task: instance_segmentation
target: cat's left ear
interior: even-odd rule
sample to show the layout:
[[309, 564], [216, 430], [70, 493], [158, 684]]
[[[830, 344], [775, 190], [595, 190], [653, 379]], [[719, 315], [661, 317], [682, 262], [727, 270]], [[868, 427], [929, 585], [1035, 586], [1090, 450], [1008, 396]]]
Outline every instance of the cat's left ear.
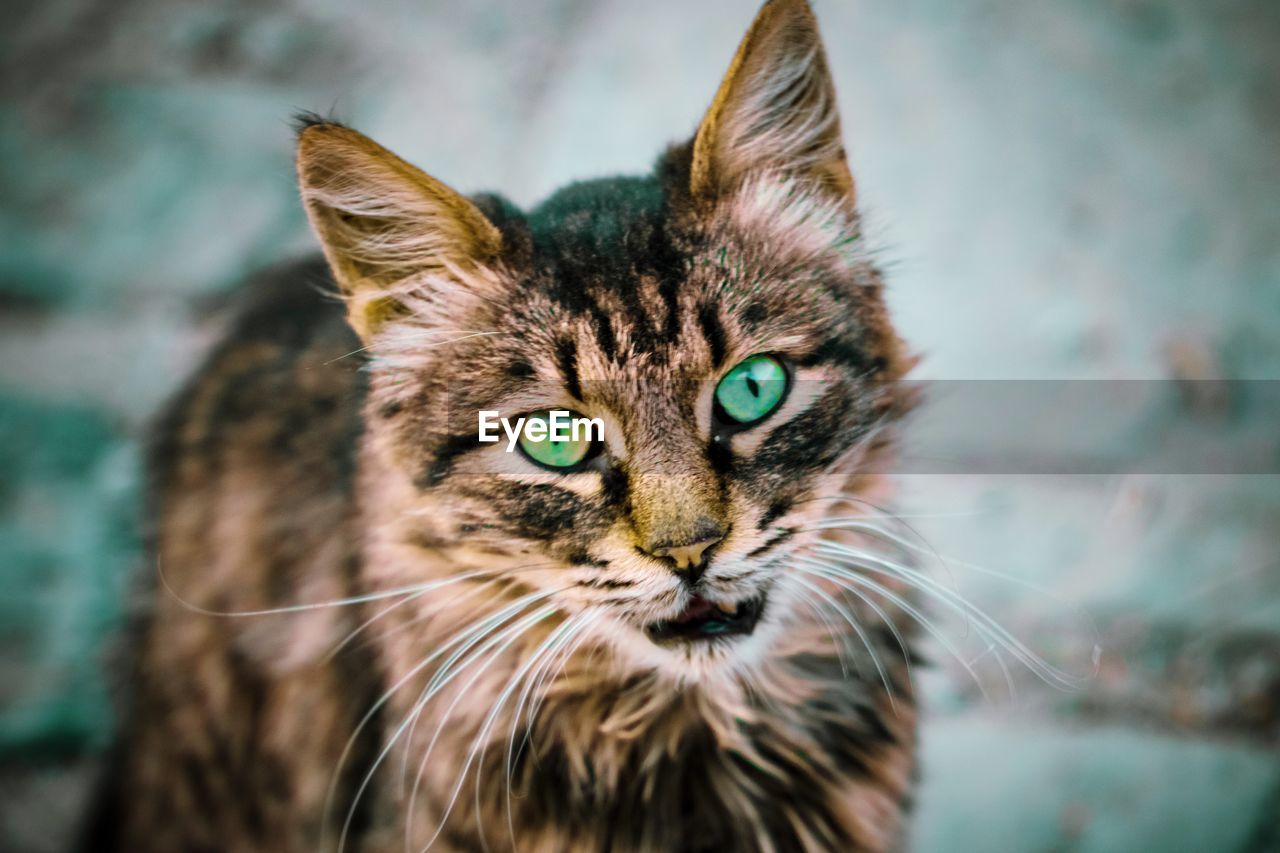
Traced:
[[694, 139], [689, 187], [694, 199], [714, 199], [738, 185], [746, 177], [762, 171], [803, 180], [853, 208], [854, 183], [845, 158], [835, 92], [815, 18], [806, 0], [768, 0], [746, 34]]

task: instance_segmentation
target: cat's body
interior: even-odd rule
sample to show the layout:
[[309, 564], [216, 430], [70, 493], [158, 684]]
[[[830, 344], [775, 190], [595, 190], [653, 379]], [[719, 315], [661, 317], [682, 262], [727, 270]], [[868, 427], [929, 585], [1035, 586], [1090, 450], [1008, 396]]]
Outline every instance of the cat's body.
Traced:
[[[570, 187], [526, 215], [494, 196], [466, 200], [351, 131], [318, 121], [300, 131], [302, 192], [345, 302], [319, 295], [328, 278], [316, 263], [253, 284], [227, 338], [163, 420], [152, 454], [153, 547], [161, 580], [140, 623], [124, 724], [91, 839], [97, 849], [142, 850], [526, 850], [530, 851], [883, 850], [898, 845], [915, 765], [907, 603], [892, 580], [842, 581], [848, 570], [811, 551], [833, 509], [848, 512], [874, 487], [864, 463], [886, 451], [907, 360], [885, 316], [877, 273], [863, 255], [821, 47], [804, 3], [773, 1], [762, 10], [696, 140], [667, 152], [651, 178], [598, 181]], [[539, 412], [557, 405], [602, 418], [606, 436], [579, 460], [560, 468], [476, 442], [477, 411]], [[759, 419], [728, 418], [723, 376], [760, 359], [786, 376], [787, 390]]]
[[306, 849], [343, 745], [377, 689], [375, 662], [364, 647], [354, 646], [329, 662], [324, 659], [342, 633], [358, 624], [357, 607], [234, 619], [198, 615], [178, 600], [229, 613], [351, 596], [357, 587], [358, 535], [353, 482], [363, 384], [359, 360], [328, 361], [359, 347], [338, 306], [317, 289], [329, 279], [322, 262], [281, 269], [249, 283], [226, 339], [156, 428], [150, 455], [150, 546], [158, 561], [148, 581], [123, 686], [125, 719], [104, 780], [104, 794], [85, 836], [85, 850], [160, 850]]

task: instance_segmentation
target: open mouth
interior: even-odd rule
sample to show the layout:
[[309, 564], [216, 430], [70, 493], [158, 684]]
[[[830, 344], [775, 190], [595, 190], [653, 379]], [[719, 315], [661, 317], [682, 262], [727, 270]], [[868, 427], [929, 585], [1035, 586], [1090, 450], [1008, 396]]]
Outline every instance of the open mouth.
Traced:
[[673, 618], [656, 622], [646, 626], [645, 632], [652, 641], [658, 644], [669, 644], [679, 642], [691, 642], [719, 638], [750, 635], [755, 629], [765, 604], [765, 596], [761, 595], [734, 603], [713, 602], [699, 596], [692, 597], [683, 611]]

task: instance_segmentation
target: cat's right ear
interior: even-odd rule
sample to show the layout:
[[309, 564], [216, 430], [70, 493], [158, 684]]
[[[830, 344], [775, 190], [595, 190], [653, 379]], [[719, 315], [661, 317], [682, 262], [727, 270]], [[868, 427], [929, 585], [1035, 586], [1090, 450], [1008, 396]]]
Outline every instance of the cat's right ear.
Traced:
[[427, 304], [445, 316], [456, 316], [451, 308], [471, 290], [493, 286], [496, 277], [490, 271], [502, 252], [502, 235], [496, 226], [469, 200], [361, 134], [339, 124], [305, 119], [298, 133], [297, 152], [298, 179], [307, 215], [347, 303], [349, 322], [362, 339], [369, 340], [391, 320], [406, 312], [406, 303]]

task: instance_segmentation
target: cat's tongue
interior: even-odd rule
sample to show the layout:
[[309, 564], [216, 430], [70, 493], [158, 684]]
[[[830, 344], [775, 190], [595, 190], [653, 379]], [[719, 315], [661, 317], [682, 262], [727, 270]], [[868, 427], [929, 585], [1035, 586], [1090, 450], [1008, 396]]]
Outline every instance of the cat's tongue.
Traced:
[[656, 642], [661, 643], [750, 634], [754, 629], [764, 605], [764, 596], [758, 596], [745, 602], [737, 602], [730, 604], [716, 604], [701, 596], [695, 595], [689, 599], [684, 609], [674, 617], [654, 623], [646, 627], [646, 633]]
[[684, 610], [672, 621], [683, 622], [688, 622], [707, 619], [719, 614], [719, 609], [709, 601], [699, 596], [694, 596]]

